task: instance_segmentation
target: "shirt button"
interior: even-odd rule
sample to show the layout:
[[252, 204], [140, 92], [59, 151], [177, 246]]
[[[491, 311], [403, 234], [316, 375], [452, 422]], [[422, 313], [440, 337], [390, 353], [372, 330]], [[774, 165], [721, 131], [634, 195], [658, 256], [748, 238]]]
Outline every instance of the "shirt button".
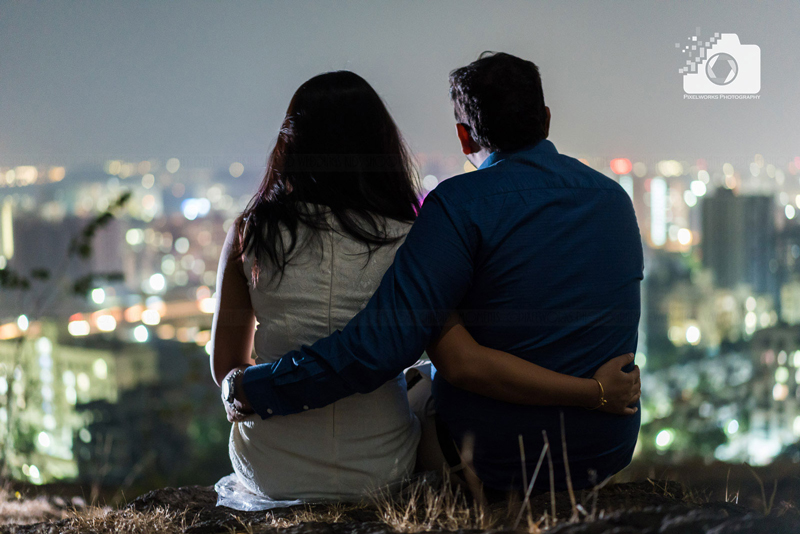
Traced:
[[267, 409], [267, 413], [270, 414], [274, 413], [273, 412], [273, 410], [271, 409]]
[[307, 410], [310, 408], [306, 405], [304, 405], [303, 408], [303, 410]]

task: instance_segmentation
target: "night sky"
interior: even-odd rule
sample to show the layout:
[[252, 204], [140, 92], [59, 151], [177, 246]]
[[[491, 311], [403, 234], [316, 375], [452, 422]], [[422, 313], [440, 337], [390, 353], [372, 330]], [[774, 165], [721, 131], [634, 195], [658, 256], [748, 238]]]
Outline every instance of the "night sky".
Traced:
[[[262, 165], [293, 91], [307, 78], [327, 70], [350, 69], [365, 77], [384, 98], [415, 152], [458, 154], [447, 90], [447, 72], [473, 60], [484, 50], [506, 51], [536, 62], [542, 71], [546, 100], [553, 113], [551, 138], [563, 153], [604, 157], [657, 158], [751, 158], [757, 152], [778, 163], [800, 154], [800, 2], [550, 1], [427, 2], [349, 1], [290, 1], [272, 2], [0, 2], [0, 166], [31, 164], [74, 164], [111, 158], [183, 158], [200, 165], [236, 160]], [[674, 45], [695, 33], [698, 26], [703, 34], [737, 32], [743, 43], [761, 46], [762, 84], [760, 101], [684, 101], [680, 69], [684, 59]]]

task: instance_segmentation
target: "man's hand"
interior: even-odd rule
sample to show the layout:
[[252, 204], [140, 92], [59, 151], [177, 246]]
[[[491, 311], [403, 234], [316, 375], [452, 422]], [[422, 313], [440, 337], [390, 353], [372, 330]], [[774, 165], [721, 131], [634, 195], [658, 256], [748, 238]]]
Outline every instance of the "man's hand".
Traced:
[[[242, 385], [243, 375], [239, 374], [234, 381], [234, 399], [233, 403], [229, 403], [223, 400], [226, 411], [228, 421], [232, 423], [243, 421], [255, 412], [247, 399]], [[225, 380], [233, 373], [240, 369], [245, 369], [250, 366], [245, 365], [234, 368], [226, 375]]]
[[[634, 355], [630, 353], [612, 359], [598, 369], [593, 377], [602, 384], [607, 403], [598, 410], [606, 412], [623, 415], [633, 415], [639, 408], [629, 407], [640, 399], [641, 393], [640, 367], [636, 366], [629, 374], [621, 369], [634, 361]], [[600, 391], [598, 385], [598, 396]]]

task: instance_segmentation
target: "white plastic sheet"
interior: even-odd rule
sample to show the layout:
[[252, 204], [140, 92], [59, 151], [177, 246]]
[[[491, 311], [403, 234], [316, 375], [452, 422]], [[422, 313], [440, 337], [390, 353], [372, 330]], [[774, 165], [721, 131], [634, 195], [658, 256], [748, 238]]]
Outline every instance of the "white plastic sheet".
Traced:
[[297, 500], [284, 500], [286, 501], [273, 500], [263, 496], [255, 494], [245, 487], [238, 479], [235, 472], [220, 479], [215, 485], [215, 489], [218, 495], [217, 506], [224, 506], [241, 511], [260, 511], [311, 503], [311, 501]]

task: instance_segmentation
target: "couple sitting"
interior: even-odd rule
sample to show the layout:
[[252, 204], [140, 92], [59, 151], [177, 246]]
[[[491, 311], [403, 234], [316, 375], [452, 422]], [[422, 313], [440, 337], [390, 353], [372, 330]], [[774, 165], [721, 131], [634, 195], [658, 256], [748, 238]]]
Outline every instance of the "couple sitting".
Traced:
[[[469, 468], [487, 489], [501, 492], [522, 490], [521, 442], [529, 480], [548, 436], [555, 465], [555, 488], [565, 488], [568, 466], [574, 488], [588, 487], [618, 472], [630, 462], [639, 431], [639, 370], [634, 366], [643, 271], [642, 244], [631, 200], [619, 184], [558, 151], [547, 138], [551, 119], [535, 64], [501, 52], [484, 57], [450, 74], [450, 92], [461, 150], [478, 170], [443, 181], [420, 205], [410, 154], [381, 98], [364, 79], [350, 72], [331, 72], [309, 79], [293, 96], [258, 192], [228, 232], [220, 260], [212, 340], [212, 372], [222, 391], [232, 429], [228, 448], [237, 479], [252, 492], [273, 499], [357, 499], [375, 488], [406, 478], [416, 470], [453, 469], [468, 449]], [[403, 374], [426, 352], [434, 367], [433, 380]], [[570, 465], [562, 464], [562, 420]], [[537, 478], [536, 489], [549, 489], [548, 474]]]

